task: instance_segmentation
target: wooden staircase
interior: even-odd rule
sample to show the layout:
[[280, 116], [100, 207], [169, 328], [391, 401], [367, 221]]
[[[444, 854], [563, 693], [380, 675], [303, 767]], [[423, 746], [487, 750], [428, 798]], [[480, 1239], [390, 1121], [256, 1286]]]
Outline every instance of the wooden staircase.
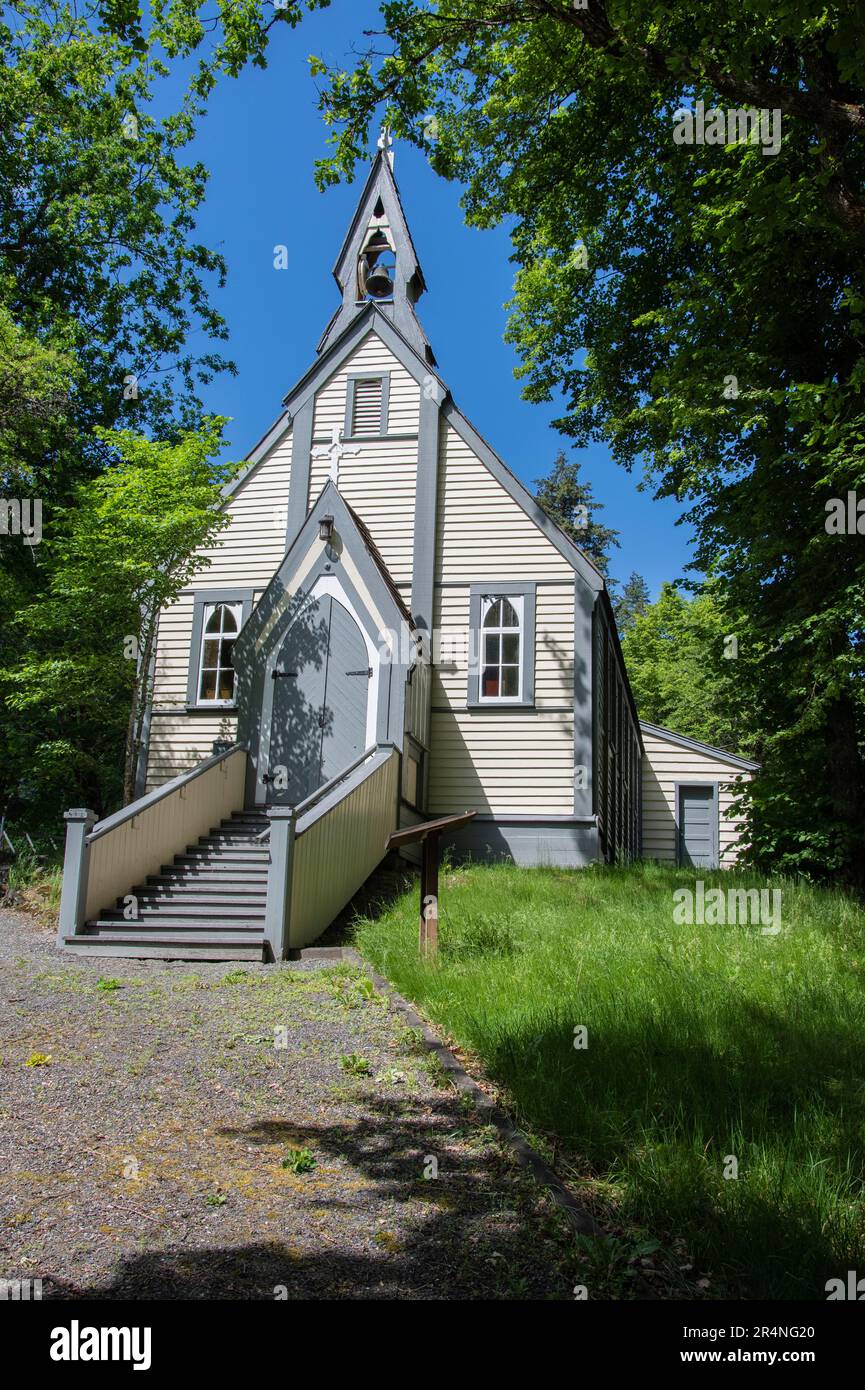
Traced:
[[[128, 891], [136, 901], [125, 905], [123, 898], [86, 923], [82, 933], [62, 938], [67, 949], [79, 954], [174, 959], [263, 959], [268, 863], [268, 818], [265, 812], [239, 811], [175, 857], [173, 862]], [[132, 907], [137, 913], [131, 918], [123, 914]]]

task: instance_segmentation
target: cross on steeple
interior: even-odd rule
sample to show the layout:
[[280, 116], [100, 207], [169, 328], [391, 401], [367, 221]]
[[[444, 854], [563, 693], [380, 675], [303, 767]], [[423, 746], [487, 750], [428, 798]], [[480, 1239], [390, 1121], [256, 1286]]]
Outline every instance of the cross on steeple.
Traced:
[[388, 126], [385, 123], [381, 128], [377, 143], [377, 148], [386, 153], [390, 168], [393, 169], [394, 165], [393, 137]]
[[311, 451], [312, 459], [329, 458], [330, 462], [329, 476], [335, 486], [338, 486], [339, 476], [339, 465], [342, 458], [359, 454], [361, 448], [346, 448], [342, 440], [342, 432], [339, 426], [333, 425], [332, 430], [331, 442], [327, 445], [321, 445]]

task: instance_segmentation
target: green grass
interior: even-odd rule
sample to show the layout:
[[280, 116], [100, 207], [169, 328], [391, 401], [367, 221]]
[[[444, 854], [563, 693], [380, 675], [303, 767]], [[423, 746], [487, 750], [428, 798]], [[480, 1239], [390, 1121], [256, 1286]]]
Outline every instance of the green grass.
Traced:
[[[767, 937], [758, 926], [675, 925], [672, 889], [693, 884], [695, 875], [643, 864], [629, 869], [523, 870], [503, 865], [450, 871], [443, 874], [439, 958], [430, 964], [418, 958], [416, 892], [408, 893], [380, 915], [355, 924], [358, 948], [438, 1025], [477, 1056], [522, 1125], [553, 1148], [559, 1169], [589, 1195], [599, 1219], [621, 1232], [654, 1236], [669, 1250], [685, 1246], [698, 1274], [709, 1276], [708, 1296], [825, 1299], [825, 1280], [865, 1266], [865, 912], [847, 897], [792, 881], [772, 881], [783, 892], [781, 932]], [[705, 873], [704, 882], [725, 887], [767, 886], [751, 876]], [[738, 1179], [723, 1178], [727, 1155], [738, 1158]], [[587, 1048], [575, 1050], [574, 1029], [587, 1028]]]
[[32, 854], [29, 850], [21, 853], [9, 864], [7, 884], [9, 893], [15, 906], [33, 914], [45, 925], [55, 925], [59, 911], [62, 885], [62, 867], [58, 858], [44, 857]]

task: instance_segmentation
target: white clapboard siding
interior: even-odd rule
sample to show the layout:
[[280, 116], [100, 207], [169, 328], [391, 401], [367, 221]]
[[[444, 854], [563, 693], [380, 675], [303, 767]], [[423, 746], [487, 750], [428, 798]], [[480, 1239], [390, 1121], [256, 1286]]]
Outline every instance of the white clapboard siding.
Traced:
[[[412, 573], [415, 490], [417, 466], [417, 441], [376, 440], [365, 443], [353, 442], [350, 447], [359, 450], [358, 454], [342, 458], [339, 470], [339, 492], [365, 523], [389, 570], [396, 583], [410, 586]], [[313, 459], [311, 494], [313, 503], [327, 479], [329, 465]]]
[[723, 759], [692, 750], [644, 731], [643, 740], [646, 753], [642, 767], [642, 857], [676, 863], [675, 786], [677, 782], [719, 782], [719, 854], [721, 867], [730, 867], [736, 862], [740, 841], [740, 827], [729, 810], [735, 795], [731, 784], [738, 776], [751, 776]]
[[317, 393], [315, 402], [314, 433], [316, 439], [330, 440], [334, 426], [342, 431], [345, 427], [348, 376], [364, 373], [389, 373], [388, 434], [416, 433], [418, 429], [420, 394], [419, 384], [385, 345], [375, 332], [371, 331], [352, 355], [342, 363], [337, 371]]
[[[419, 388], [416, 382], [373, 332], [316, 395], [313, 449], [318, 450], [330, 440], [333, 428], [344, 429], [348, 377], [361, 371], [388, 371], [390, 375], [388, 430], [390, 435], [410, 434], [411, 438], [372, 438], [367, 442], [352, 440], [339, 464], [338, 488], [346, 500], [364, 520], [396, 584], [411, 585], [418, 444]], [[330, 462], [327, 456], [312, 457], [310, 470], [309, 505], [314, 503], [330, 475]], [[378, 428], [363, 432], [377, 434]]]
[[289, 431], [248, 475], [225, 505], [230, 522], [217, 544], [200, 552], [209, 562], [191, 581], [189, 591], [161, 613], [157, 639], [147, 789], [152, 789], [210, 756], [214, 739], [234, 738], [237, 717], [215, 711], [213, 715], [185, 714], [194, 605], [193, 593], [208, 589], [255, 588], [257, 601], [284, 556], [291, 460], [291, 436]]
[[212, 755], [214, 740], [233, 742], [236, 736], [237, 719], [234, 713], [195, 714], [187, 715], [180, 712], [174, 714], [154, 714], [152, 718], [147, 783], [146, 790], [151, 790], [183, 772], [190, 770]]
[[[571, 705], [573, 701], [574, 641], [574, 593], [571, 587], [539, 583], [536, 593], [535, 697], [537, 707]], [[464, 706], [466, 702], [468, 674], [469, 587], [441, 589], [437, 592], [434, 625], [440, 636], [433, 676], [433, 705]]]
[[453, 427], [443, 422], [440, 432], [436, 578], [443, 581], [488, 581], [505, 576], [512, 579], [539, 579], [545, 576], [573, 579], [573, 569], [547, 537], [456, 432]]
[[231, 524], [221, 535], [216, 546], [200, 551], [211, 564], [195, 578], [194, 587], [266, 586], [284, 555], [291, 459], [291, 438], [289, 434], [275, 446], [271, 452], [250, 474], [230, 499], [225, 509]]
[[561, 815], [573, 813], [573, 718], [566, 714], [520, 713], [438, 712], [432, 714], [432, 754], [430, 764], [430, 814], [442, 814], [470, 809], [499, 814]]
[[[450, 425], [443, 424], [440, 435], [436, 579], [450, 586], [438, 590], [434, 622], [446, 643], [448, 630], [468, 632], [469, 584], [513, 580], [537, 580], [535, 673], [537, 710], [517, 713], [466, 711], [467, 669], [465, 652], [450, 652], [434, 672], [430, 773], [430, 811], [440, 813], [470, 809], [496, 814], [566, 815], [573, 813], [573, 752], [574, 572], [566, 560]], [[543, 583], [544, 579], [571, 581], [564, 584]]]

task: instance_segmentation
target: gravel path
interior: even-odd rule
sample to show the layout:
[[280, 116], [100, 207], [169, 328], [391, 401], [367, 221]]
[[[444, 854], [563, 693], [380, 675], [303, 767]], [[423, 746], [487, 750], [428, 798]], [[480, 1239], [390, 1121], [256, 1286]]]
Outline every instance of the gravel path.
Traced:
[[45, 1298], [271, 1299], [276, 1298], [567, 1298], [566, 1234], [545, 1193], [526, 1179], [458, 1095], [436, 1075], [428, 1057], [364, 974], [351, 966], [171, 963], [75, 958], [56, 951], [51, 933], [23, 914], [0, 911], [0, 1278], [42, 1278]]

